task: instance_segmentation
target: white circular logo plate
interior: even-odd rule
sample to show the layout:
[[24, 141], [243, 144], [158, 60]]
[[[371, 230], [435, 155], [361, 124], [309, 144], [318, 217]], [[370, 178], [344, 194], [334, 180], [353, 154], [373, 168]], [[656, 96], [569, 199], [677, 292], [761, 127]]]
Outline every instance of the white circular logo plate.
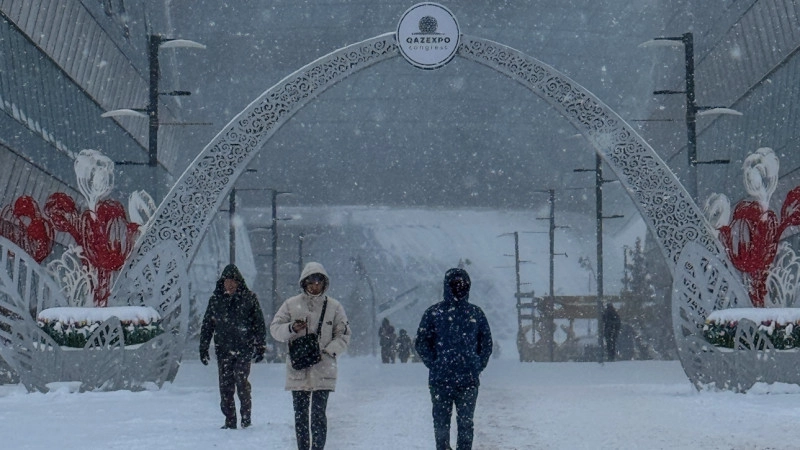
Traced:
[[405, 12], [398, 25], [397, 34], [397, 41], [402, 55], [414, 66], [425, 69], [433, 69], [441, 67], [450, 61], [455, 55], [457, 49], [460, 34], [458, 25], [452, 13], [442, 5], [427, 2], [414, 5]]

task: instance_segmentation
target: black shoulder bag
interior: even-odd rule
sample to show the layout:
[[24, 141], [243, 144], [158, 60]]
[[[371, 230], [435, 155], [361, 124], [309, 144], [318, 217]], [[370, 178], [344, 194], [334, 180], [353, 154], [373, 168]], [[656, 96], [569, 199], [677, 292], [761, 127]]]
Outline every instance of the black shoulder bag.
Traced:
[[319, 337], [325, 314], [327, 305], [327, 297], [325, 298], [316, 333], [308, 334], [308, 328], [306, 328], [306, 334], [289, 342], [288, 344], [289, 352], [292, 368], [296, 370], [301, 370], [313, 366], [321, 360], [321, 350], [319, 344]]

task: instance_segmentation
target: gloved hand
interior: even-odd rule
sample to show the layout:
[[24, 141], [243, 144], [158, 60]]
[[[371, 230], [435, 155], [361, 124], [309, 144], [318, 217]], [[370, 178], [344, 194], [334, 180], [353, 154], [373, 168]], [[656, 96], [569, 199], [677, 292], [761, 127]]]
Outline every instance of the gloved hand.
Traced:
[[203, 365], [208, 365], [210, 358], [208, 349], [204, 349], [200, 350], [200, 361], [201, 361]]
[[254, 363], [258, 363], [264, 360], [265, 356], [266, 348], [262, 346], [261, 346], [254, 348], [254, 352], [253, 361]]

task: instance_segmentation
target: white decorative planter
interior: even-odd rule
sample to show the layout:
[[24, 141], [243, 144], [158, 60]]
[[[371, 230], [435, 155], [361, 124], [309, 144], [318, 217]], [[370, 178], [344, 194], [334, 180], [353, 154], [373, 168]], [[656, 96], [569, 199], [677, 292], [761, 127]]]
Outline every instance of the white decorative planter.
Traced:
[[[724, 265], [725, 260], [698, 246], [688, 244], [681, 255], [673, 279], [673, 326], [680, 359], [687, 376], [698, 389], [713, 388], [745, 392], [758, 382], [800, 384], [800, 349], [777, 350], [754, 319], [760, 319], [759, 315], [768, 313], [763, 310], [752, 311], [750, 300], [737, 276]], [[715, 347], [703, 335], [703, 328], [708, 318], [715, 311], [723, 318], [732, 314], [743, 317], [738, 323], [734, 337], [735, 347], [731, 349]]]
[[[38, 312], [66, 306], [67, 302], [55, 283], [36, 262], [10, 241], [0, 237], [0, 266], [6, 269], [0, 271], [0, 354], [19, 377], [29, 391], [47, 392], [49, 382], [80, 382], [80, 390], [143, 389], [150, 385], [159, 386], [175, 378], [185, 340], [189, 309], [187, 277], [183, 276], [186, 265], [171, 255], [182, 256], [169, 243], [159, 248], [167, 256], [157, 255], [143, 259], [136, 276], [128, 275], [135, 294], [125, 291], [114, 292], [109, 305], [119, 305], [123, 308], [91, 312], [104, 319], [88, 337], [83, 349], [63, 348], [41, 329], [37, 323]], [[161, 317], [164, 333], [142, 344], [126, 348], [124, 340], [124, 327], [117, 315], [125, 315], [119, 311], [139, 311], [138, 306], [151, 310]], [[138, 305], [133, 310], [127, 305]]]

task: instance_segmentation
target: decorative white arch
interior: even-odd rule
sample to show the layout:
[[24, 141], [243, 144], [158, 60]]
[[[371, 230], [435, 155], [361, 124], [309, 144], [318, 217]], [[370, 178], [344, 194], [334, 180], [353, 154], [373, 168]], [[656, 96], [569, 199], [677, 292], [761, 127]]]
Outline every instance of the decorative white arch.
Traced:
[[[387, 33], [343, 48], [318, 59], [288, 76], [262, 94], [233, 119], [200, 153], [169, 192], [154, 215], [154, 219], [128, 263], [128, 267], [134, 266], [164, 240], [176, 241], [188, 262], [192, 260], [205, 231], [214, 216], [208, 212], [217, 210], [249, 162], [282, 125], [313, 99], [329, 88], [352, 74], [383, 61], [401, 56], [393, 33]], [[724, 259], [724, 253], [701, 212], [669, 168], [640, 136], [614, 112], [591, 93], [565, 75], [532, 57], [499, 43], [469, 36], [461, 36], [457, 56], [485, 65], [515, 80], [546, 101], [584, 135], [617, 175], [659, 241], [664, 256], [675, 264], [686, 243], [693, 242]]]
[[[546, 101], [580, 131], [617, 176], [637, 207], [667, 259], [674, 278], [673, 325], [682, 363], [689, 378], [698, 387], [711, 383], [745, 390], [756, 381], [758, 369], [751, 364], [746, 376], [738, 377], [728, 369], [742, 365], [741, 358], [734, 360], [705, 343], [700, 333], [705, 318], [713, 309], [749, 304], [739, 277], [731, 271], [728, 259], [701, 211], [669, 168], [643, 139], [611, 109], [583, 87], [555, 69], [510, 47], [485, 39], [461, 35], [456, 56], [481, 64], [509, 77]], [[113, 290], [116, 304], [155, 303], [142, 296], [158, 295], [160, 283], [152, 274], [188, 267], [214, 215], [248, 164], [282, 125], [318, 95], [352, 74], [384, 61], [401, 56], [395, 33], [386, 33], [340, 49], [314, 61], [283, 79], [258, 97], [221, 130], [194, 160], [163, 200]], [[181, 254], [167, 256], [181, 260], [173, 269], [164, 267], [162, 249], [167, 242]], [[752, 333], [742, 337], [743, 348], [756, 350], [757, 340]], [[755, 352], [745, 352], [747, 361], [756, 361]], [[181, 273], [167, 279], [186, 277]], [[780, 366], [771, 372], [780, 373]]]

